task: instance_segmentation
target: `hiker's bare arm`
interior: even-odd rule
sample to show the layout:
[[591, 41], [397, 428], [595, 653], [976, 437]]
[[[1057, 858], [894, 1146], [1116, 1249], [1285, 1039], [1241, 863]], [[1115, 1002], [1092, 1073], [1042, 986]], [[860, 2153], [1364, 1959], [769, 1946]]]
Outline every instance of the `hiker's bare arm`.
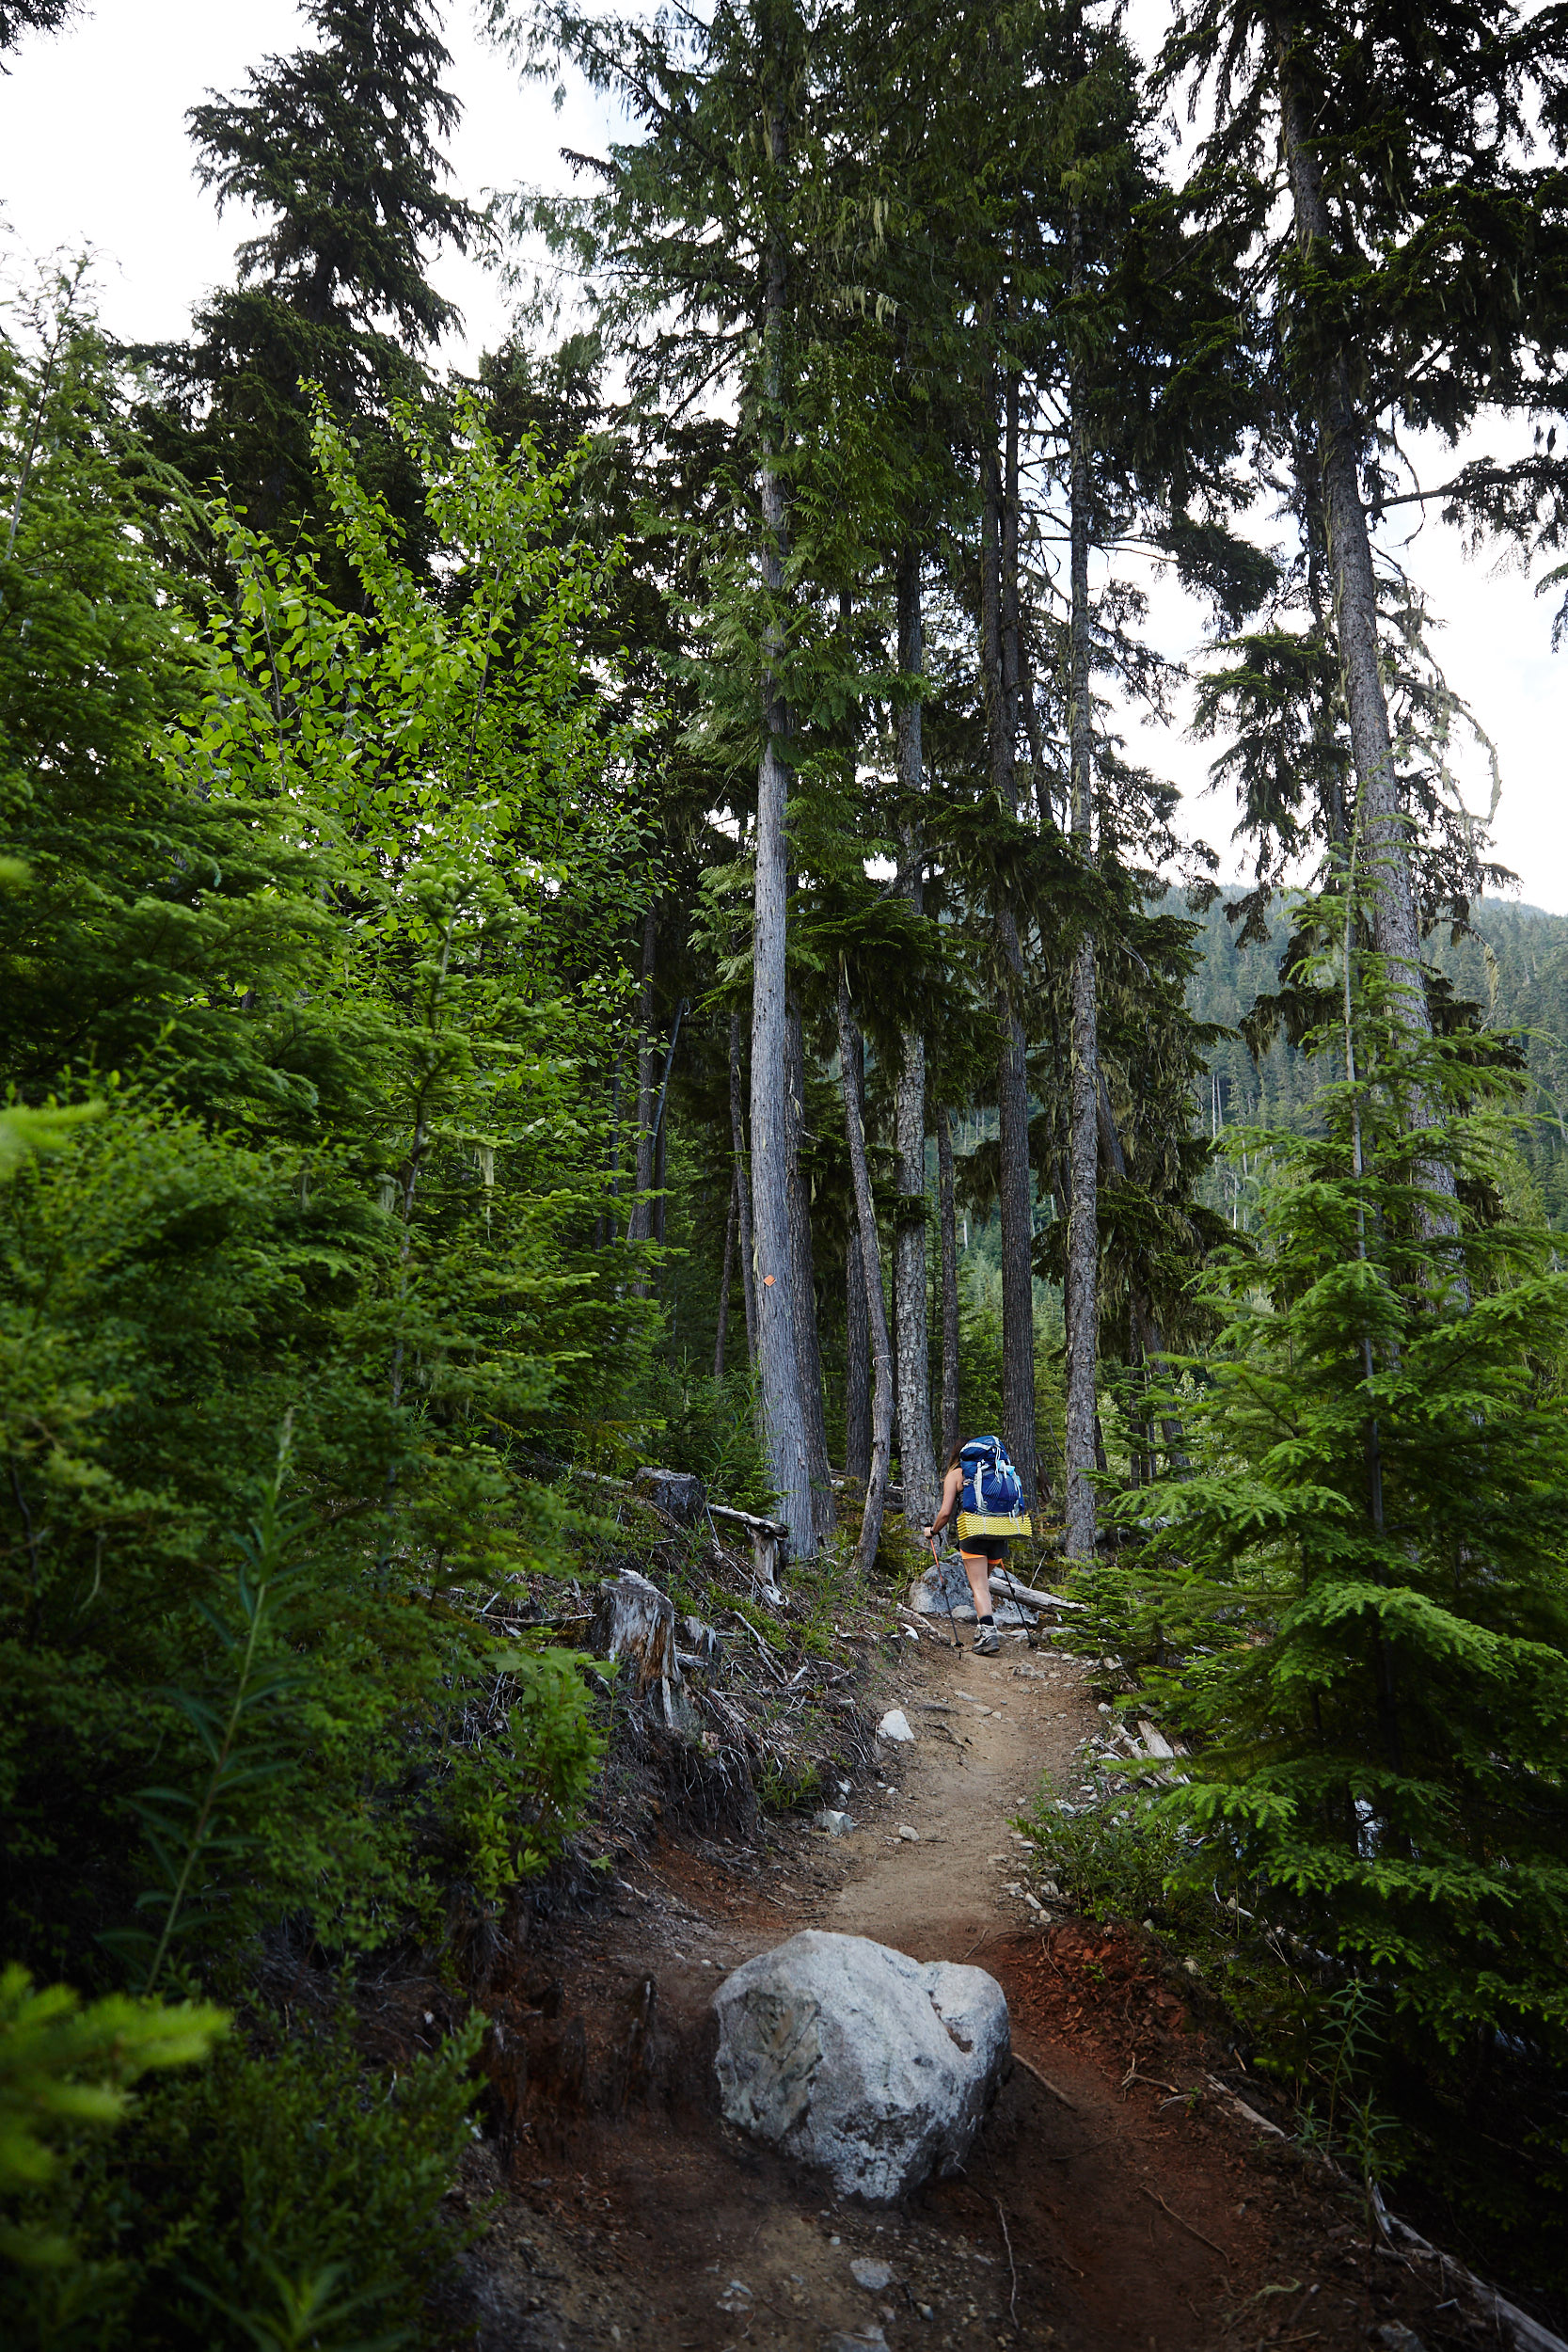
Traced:
[[955, 1465], [946, 1473], [941, 1508], [927, 1531], [927, 1534], [934, 1534], [948, 1521], [955, 1512], [962, 1486], [962, 1470], [960, 1465]]

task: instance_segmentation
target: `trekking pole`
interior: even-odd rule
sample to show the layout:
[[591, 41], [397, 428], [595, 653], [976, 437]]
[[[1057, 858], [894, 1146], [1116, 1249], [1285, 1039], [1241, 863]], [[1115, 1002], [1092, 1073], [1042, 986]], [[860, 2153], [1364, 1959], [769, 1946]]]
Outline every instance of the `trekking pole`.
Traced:
[[928, 1537], [939, 1580], [939, 1590], [943, 1599], [949, 1620], [952, 1647], [961, 1652], [961, 1645], [958, 1636], [951, 1600], [947, 1596], [945, 1577], [936, 1538], [932, 1535]]
[[1028, 1619], [1013, 1584], [1009, 1567], [1006, 1562], [998, 1561], [995, 1565], [1006, 1581], [1009, 1597], [1022, 1625], [1029, 1647], [1033, 1650], [1038, 1646], [1035, 1631]]

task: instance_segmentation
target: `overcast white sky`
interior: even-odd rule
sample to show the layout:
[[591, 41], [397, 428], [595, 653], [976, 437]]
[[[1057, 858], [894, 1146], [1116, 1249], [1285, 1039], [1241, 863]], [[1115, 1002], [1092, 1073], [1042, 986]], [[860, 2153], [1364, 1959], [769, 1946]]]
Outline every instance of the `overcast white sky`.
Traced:
[[[103, 314], [112, 331], [139, 341], [179, 336], [203, 290], [227, 278], [245, 221], [231, 214], [220, 223], [193, 178], [183, 114], [210, 89], [228, 93], [264, 53], [299, 45], [301, 21], [289, 0], [101, 0], [66, 34], [25, 41], [0, 83], [0, 220], [13, 257], [88, 245], [99, 254]], [[1454, 535], [1430, 521], [1404, 553], [1444, 626], [1438, 642], [1450, 680], [1497, 743], [1504, 785], [1495, 833], [1499, 857], [1518, 872], [1526, 900], [1568, 914], [1568, 727], [1562, 719], [1568, 656], [1550, 653], [1550, 598], [1538, 599], [1518, 573], [1467, 561]], [[558, 117], [543, 89], [519, 87], [508, 64], [475, 34], [467, 0], [450, 0], [447, 36], [465, 119], [451, 147], [456, 184], [476, 202], [491, 188], [560, 180], [560, 145], [593, 146], [598, 133], [588, 106], [575, 103]], [[1233, 809], [1203, 792], [1210, 749], [1164, 731], [1138, 735], [1133, 748], [1189, 792], [1189, 823], [1222, 850], [1227, 876], [1237, 869], [1228, 847]], [[508, 320], [504, 290], [480, 267], [447, 254], [432, 274], [467, 314], [467, 340], [447, 356], [458, 359], [499, 340]], [[1156, 588], [1156, 639], [1174, 656], [1196, 652], [1203, 617], [1175, 588]], [[1139, 0], [1134, 25], [1146, 40], [1159, 28], [1162, 0]], [[1469, 769], [1470, 800], [1484, 807], [1489, 786], [1483, 769]]]

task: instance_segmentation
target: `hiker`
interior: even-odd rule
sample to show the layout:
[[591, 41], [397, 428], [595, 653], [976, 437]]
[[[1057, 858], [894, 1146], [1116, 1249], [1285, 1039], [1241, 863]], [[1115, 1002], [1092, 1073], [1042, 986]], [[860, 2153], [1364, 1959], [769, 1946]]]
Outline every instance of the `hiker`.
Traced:
[[925, 1533], [928, 1541], [956, 1516], [960, 1558], [974, 1597], [977, 1622], [974, 1654], [990, 1657], [999, 1654], [1002, 1645], [995, 1624], [990, 1580], [992, 1566], [1006, 1561], [1008, 1534], [1031, 1533], [1031, 1521], [1023, 1510], [1017, 1474], [1004, 1448], [995, 1438], [955, 1441], [947, 1459], [941, 1508]]

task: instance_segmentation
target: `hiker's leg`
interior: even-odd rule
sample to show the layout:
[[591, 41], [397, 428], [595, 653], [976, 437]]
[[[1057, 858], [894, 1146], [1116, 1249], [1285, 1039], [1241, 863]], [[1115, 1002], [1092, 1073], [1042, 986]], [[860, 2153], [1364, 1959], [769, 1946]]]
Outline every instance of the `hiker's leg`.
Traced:
[[977, 1618], [984, 1619], [991, 1616], [993, 1610], [990, 1581], [990, 1562], [985, 1554], [961, 1551], [960, 1556], [974, 1601]]

